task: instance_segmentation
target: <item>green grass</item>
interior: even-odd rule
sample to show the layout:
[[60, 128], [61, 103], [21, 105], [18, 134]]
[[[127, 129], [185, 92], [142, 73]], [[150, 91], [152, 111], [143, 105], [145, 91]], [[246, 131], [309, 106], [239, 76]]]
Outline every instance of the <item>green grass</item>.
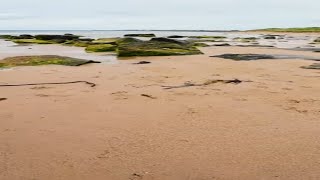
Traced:
[[20, 66], [31, 66], [50, 65], [56, 65], [75, 66], [79, 66], [85, 64], [91, 63], [95, 63], [94, 61], [81, 59], [67, 57], [50, 55], [46, 55], [42, 56], [24, 56], [12, 57], [6, 58], [0, 61], [0, 68], [6, 68]]
[[85, 50], [88, 52], [107, 52], [116, 51], [116, 46], [111, 44], [101, 44], [97, 45], [89, 45]]
[[255, 31], [260, 31], [277, 32], [284, 32], [301, 33], [311, 33], [320, 32], [320, 27], [304, 27], [300, 28], [270, 28], [264, 29], [252, 30]]

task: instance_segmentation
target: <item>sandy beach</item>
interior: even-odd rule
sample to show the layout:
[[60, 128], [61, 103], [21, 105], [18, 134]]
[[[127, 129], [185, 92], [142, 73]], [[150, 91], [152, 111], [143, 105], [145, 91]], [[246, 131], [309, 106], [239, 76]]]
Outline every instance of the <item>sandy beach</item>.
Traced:
[[[279, 179], [284, 180], [309, 179], [320, 180], [320, 71], [300, 68], [315, 63], [315, 61], [300, 59], [241, 61], [233, 61], [209, 56], [230, 53], [243, 53], [301, 55], [320, 58], [319, 53], [314, 52], [258, 47], [206, 47], [200, 48], [204, 55], [157, 57], [140, 57], [109, 64], [93, 64], [77, 67], [58, 66], [20, 67], [0, 71], [0, 84], [46, 83], [51, 82], [86, 81], [96, 83], [96, 87], [91, 87], [84, 83], [11, 87], [0, 87], [0, 98], [6, 98], [0, 102], [0, 180], [69, 180], [73, 179], [118, 180], [210, 180], [236, 180]], [[163, 86], [179, 86], [189, 82], [200, 84], [212, 80], [230, 80], [239, 79], [243, 83], [238, 84], [217, 83], [200, 86], [167, 89]], [[132, 64], [141, 61], [149, 61], [152, 63], [142, 65]]]

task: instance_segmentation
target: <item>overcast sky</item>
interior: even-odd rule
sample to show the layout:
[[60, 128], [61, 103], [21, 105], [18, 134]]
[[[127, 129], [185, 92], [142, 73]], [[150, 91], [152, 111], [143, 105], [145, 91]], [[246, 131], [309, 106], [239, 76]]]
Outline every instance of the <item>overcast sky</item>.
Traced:
[[48, 30], [87, 30], [139, 29], [249, 29], [271, 27], [320, 26], [320, 0], [1, 0], [0, 11], [0, 30], [37, 30], [41, 29]]

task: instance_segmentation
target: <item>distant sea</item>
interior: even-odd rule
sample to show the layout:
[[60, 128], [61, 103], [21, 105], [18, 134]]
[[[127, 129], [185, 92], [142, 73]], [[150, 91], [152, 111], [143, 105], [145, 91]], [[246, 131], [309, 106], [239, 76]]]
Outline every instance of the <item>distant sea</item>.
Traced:
[[92, 38], [100, 38], [117, 37], [121, 37], [126, 34], [130, 34], [151, 33], [155, 34], [157, 37], [161, 37], [173, 35], [190, 36], [197, 36], [206, 35], [210, 36], [227, 35], [231, 36], [229, 34], [235, 31], [195, 31], [189, 30], [191, 31], [183, 30], [172, 30], [168, 31], [164, 30], [153, 30], [149, 31], [133, 30], [0, 30], [0, 34], [16, 35], [25, 34], [35, 35], [36, 34], [64, 34], [69, 33], [77, 35], [81, 35], [85, 37]]

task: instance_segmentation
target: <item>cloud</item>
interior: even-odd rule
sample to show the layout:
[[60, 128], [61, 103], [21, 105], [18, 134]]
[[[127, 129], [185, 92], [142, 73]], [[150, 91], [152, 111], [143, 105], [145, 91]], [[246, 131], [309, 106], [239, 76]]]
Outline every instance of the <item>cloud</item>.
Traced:
[[9, 13], [0, 13], [0, 20], [14, 20], [27, 19], [32, 17], [33, 16], [21, 15], [23, 14]]
[[114, 1], [98, 0], [45, 0], [5, 0], [1, 2], [0, 11], [0, 21], [5, 21], [6, 26], [0, 26], [0, 29], [73, 29], [247, 29], [269, 27], [310, 26], [315, 26], [318, 22], [320, 1], [314, 0], [241, 0], [134, 0], [118, 0]]

